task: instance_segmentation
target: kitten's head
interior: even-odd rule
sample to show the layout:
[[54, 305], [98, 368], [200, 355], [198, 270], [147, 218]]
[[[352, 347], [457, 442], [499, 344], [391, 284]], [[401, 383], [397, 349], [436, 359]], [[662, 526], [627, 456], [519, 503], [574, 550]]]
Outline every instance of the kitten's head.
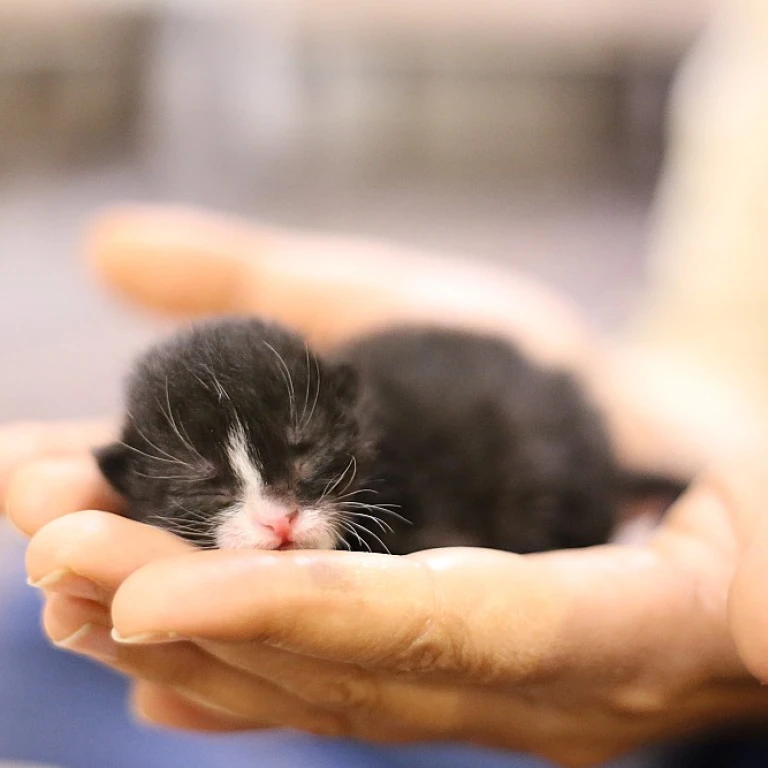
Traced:
[[358, 464], [366, 458], [355, 413], [356, 377], [352, 368], [319, 360], [299, 337], [252, 318], [202, 323], [151, 349], [138, 362], [128, 385], [127, 412], [120, 441], [96, 451], [99, 467], [111, 485], [127, 499], [130, 517], [170, 529], [196, 544], [207, 547], [275, 549], [300, 548], [334, 548], [341, 540], [341, 509], [359, 484]]

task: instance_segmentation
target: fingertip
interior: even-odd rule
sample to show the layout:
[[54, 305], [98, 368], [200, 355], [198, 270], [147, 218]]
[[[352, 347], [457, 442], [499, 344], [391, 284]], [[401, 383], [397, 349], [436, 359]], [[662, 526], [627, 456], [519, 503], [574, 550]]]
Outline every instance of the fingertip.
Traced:
[[155, 559], [172, 556], [189, 550], [191, 546], [168, 532], [111, 513], [98, 510], [81, 510], [53, 520], [41, 528], [31, 540], [26, 553], [27, 572], [31, 581], [36, 581], [60, 569], [67, 569], [84, 578], [115, 589], [134, 571]]
[[34, 580], [41, 577], [54, 569], [47, 566], [43, 568], [30, 568], [43, 554], [46, 560], [52, 559], [57, 567], [71, 567], [72, 553], [82, 549], [93, 548], [95, 544], [104, 544], [111, 535], [113, 522], [122, 518], [107, 512], [87, 509], [74, 512], [48, 521], [34, 534], [27, 550], [27, 568], [30, 579]]
[[7, 482], [4, 499], [4, 516], [9, 525], [18, 533], [25, 537], [31, 536], [38, 528], [36, 521], [38, 517], [37, 512], [39, 505], [36, 497], [38, 488], [26, 477], [30, 471], [30, 465], [25, 465], [12, 473]]
[[114, 433], [114, 425], [107, 422], [96, 421], [92, 422], [19, 422], [0, 427], [0, 496], [4, 498], [10, 478], [15, 471], [26, 462], [37, 459], [57, 457], [82, 457], [94, 446], [111, 438]]
[[119, 511], [122, 507], [122, 501], [103, 479], [94, 462], [88, 456], [37, 459], [22, 464], [9, 477], [5, 499], [5, 512], [11, 524], [25, 535], [30, 536], [52, 520], [81, 509], [90, 508]]
[[9, 523], [18, 531], [26, 536], [32, 536], [42, 525], [57, 516], [48, 509], [49, 494], [47, 481], [51, 480], [51, 474], [57, 480], [62, 468], [66, 473], [72, 462], [65, 459], [39, 459], [24, 463], [12, 472], [8, 479], [5, 495], [5, 515]]

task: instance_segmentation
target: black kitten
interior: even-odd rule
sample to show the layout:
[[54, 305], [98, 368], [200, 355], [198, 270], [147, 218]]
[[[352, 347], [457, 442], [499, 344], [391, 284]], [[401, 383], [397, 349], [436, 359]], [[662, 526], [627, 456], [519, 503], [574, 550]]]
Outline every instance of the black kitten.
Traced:
[[[493, 337], [439, 329], [402, 329], [366, 336], [325, 359], [314, 354], [299, 336], [253, 318], [202, 323], [155, 347], [139, 361], [129, 382], [127, 410], [121, 441], [96, 452], [104, 476], [128, 500], [131, 517], [168, 528], [200, 546], [272, 549], [349, 547], [386, 549], [398, 555], [434, 546], [469, 545], [524, 552], [594, 545], [608, 540], [615, 526], [619, 504], [650, 479], [629, 478], [617, 466], [601, 419], [568, 375], [536, 368], [506, 342]], [[673, 480], [657, 484], [678, 491]]]

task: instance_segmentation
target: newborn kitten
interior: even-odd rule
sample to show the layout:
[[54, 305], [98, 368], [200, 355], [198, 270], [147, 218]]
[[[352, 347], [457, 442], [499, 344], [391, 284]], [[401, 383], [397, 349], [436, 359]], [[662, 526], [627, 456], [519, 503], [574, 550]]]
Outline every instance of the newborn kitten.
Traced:
[[435, 546], [482, 546], [522, 553], [605, 543], [616, 526], [619, 505], [637, 493], [681, 490], [674, 481], [629, 476], [616, 466], [602, 420], [567, 374], [536, 368], [503, 339], [464, 332], [425, 328], [401, 328], [366, 336], [326, 357], [317, 356], [300, 337], [278, 326], [255, 319], [226, 319], [199, 324], [150, 349], [138, 362], [128, 383], [127, 410], [120, 441], [96, 451], [98, 463], [107, 480], [127, 499], [130, 517], [167, 528], [201, 547], [279, 549], [348, 547], [406, 553]]

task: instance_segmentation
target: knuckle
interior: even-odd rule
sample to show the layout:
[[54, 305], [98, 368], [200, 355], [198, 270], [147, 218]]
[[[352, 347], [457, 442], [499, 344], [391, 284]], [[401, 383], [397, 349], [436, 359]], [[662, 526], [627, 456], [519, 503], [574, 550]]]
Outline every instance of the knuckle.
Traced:
[[399, 662], [399, 671], [407, 672], [425, 673], [439, 671], [444, 671], [454, 666], [454, 655], [444, 633], [430, 626], [408, 640]]
[[392, 659], [392, 666], [399, 672], [422, 674], [473, 671], [478, 662], [469, 651], [470, 644], [462, 625], [455, 623], [449, 625], [438, 616], [432, 615], [407, 636], [396, 658]]
[[392, 670], [407, 673], [425, 674], [439, 672], [453, 672], [466, 669], [472, 663], [469, 640], [466, 625], [455, 615], [447, 611], [430, 569], [425, 568], [424, 573], [427, 577], [428, 591], [424, 599], [424, 605], [428, 607], [417, 614], [401, 636], [400, 640], [382, 662]]

